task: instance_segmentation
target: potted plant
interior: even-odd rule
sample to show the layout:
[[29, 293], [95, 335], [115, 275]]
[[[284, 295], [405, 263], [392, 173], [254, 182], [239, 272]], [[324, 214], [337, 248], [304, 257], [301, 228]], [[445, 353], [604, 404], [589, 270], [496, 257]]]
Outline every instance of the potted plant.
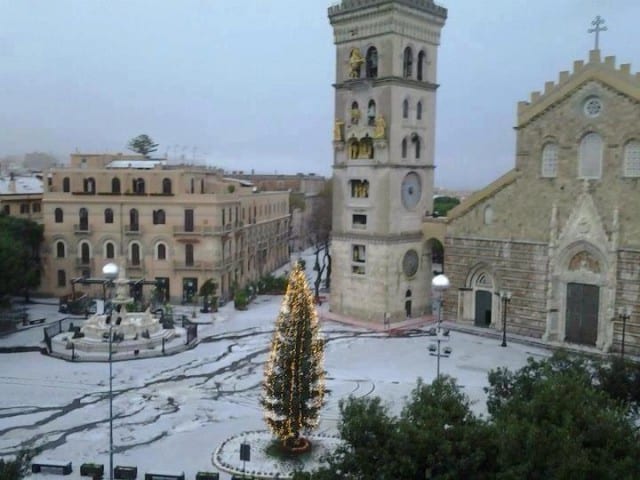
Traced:
[[217, 311], [217, 298], [215, 295], [218, 285], [212, 278], [208, 278], [202, 285], [200, 289], [199, 294], [203, 299], [203, 307], [201, 310], [202, 313], [208, 313], [211, 305], [213, 311]]

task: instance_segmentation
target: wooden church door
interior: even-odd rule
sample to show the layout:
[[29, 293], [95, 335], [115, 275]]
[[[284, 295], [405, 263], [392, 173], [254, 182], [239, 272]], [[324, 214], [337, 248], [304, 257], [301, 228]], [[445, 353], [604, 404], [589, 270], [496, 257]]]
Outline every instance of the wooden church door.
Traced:
[[480, 290], [475, 291], [475, 318], [474, 325], [477, 326], [485, 327], [490, 326], [492, 314], [492, 293], [488, 291]]
[[599, 303], [599, 287], [592, 285], [573, 283], [567, 284], [566, 311], [565, 319], [566, 323], [566, 333], [565, 340], [568, 342], [589, 345], [595, 345], [597, 338], [598, 317]]

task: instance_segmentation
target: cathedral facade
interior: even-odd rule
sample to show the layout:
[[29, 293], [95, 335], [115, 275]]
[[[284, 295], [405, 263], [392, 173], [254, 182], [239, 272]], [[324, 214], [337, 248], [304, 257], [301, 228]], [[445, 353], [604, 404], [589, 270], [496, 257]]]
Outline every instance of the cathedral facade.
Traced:
[[[604, 351], [618, 351], [625, 346], [630, 353], [640, 354], [640, 325], [636, 320], [640, 310], [640, 185], [640, 73], [633, 74], [629, 64], [617, 66], [614, 57], [601, 58], [599, 50], [592, 50], [587, 61], [575, 61], [572, 70], [561, 72], [556, 82], [546, 82], [544, 91], [532, 93], [530, 101], [518, 103], [515, 168], [452, 210], [446, 223], [445, 246], [445, 270], [453, 286], [446, 292], [445, 305], [446, 316], [459, 322], [489, 328], [503, 328], [503, 313], [507, 313], [507, 331], [540, 338], [554, 345], [573, 344], [588, 346]], [[509, 291], [510, 304], [501, 300]]]
[[426, 212], [432, 208], [436, 95], [437, 50], [447, 11], [430, 0], [343, 0], [329, 9], [329, 19], [334, 30], [336, 61], [333, 184], [332, 279], [331, 312], [377, 323], [389, 322], [423, 314], [430, 309], [431, 259], [421, 231]]

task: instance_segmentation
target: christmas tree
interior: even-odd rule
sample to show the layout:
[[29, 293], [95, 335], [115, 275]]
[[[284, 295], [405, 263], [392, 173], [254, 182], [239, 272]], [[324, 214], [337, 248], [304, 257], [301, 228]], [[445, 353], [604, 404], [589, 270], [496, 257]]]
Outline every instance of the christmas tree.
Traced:
[[288, 451], [295, 452], [307, 451], [311, 443], [300, 434], [317, 427], [319, 413], [324, 401], [324, 374], [323, 365], [324, 343], [319, 334], [319, 324], [313, 296], [308, 284], [305, 272], [301, 265], [297, 263], [289, 277], [288, 286], [276, 322], [275, 331], [272, 339], [270, 355], [265, 370], [264, 388], [262, 404], [265, 409], [265, 420], [270, 429]]

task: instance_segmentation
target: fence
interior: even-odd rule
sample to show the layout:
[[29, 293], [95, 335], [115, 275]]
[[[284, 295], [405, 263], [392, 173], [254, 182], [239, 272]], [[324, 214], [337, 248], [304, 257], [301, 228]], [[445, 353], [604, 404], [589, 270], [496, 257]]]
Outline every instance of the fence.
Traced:
[[189, 321], [187, 317], [183, 315], [182, 318], [182, 327], [185, 329], [187, 338], [186, 345], [189, 345], [197, 339], [197, 329], [198, 325], [195, 323]]
[[80, 322], [84, 322], [84, 319], [66, 317], [51, 325], [44, 328], [44, 341], [47, 346], [48, 352], [51, 353], [52, 351], [51, 339], [57, 335], [63, 332], [69, 332], [73, 331], [76, 324]]

